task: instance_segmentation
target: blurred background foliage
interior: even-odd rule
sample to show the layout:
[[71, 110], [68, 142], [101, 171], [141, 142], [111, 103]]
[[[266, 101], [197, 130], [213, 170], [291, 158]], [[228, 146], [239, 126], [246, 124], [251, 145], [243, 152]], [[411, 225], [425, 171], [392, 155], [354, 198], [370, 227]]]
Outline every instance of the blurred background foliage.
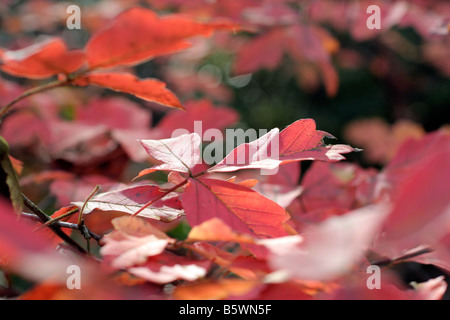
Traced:
[[[192, 48], [180, 53], [154, 59], [131, 68], [141, 78], [153, 77], [165, 81], [182, 101], [206, 98], [218, 105], [225, 105], [238, 111], [240, 119], [236, 127], [260, 129], [283, 128], [300, 118], [311, 118], [316, 121], [318, 129], [330, 132], [341, 142], [364, 148], [366, 152], [346, 156], [349, 160], [380, 168], [389, 161], [400, 142], [410, 137], [417, 137], [448, 125], [450, 100], [450, 53], [448, 25], [450, 18], [450, 1], [379, 1], [213, 0], [79, 0], [75, 1], [27, 0], [2, 0], [0, 4], [0, 47], [12, 50], [23, 48], [37, 42], [44, 36], [61, 36], [70, 48], [82, 48], [93, 33], [101, 28], [122, 11], [137, 5], [153, 9], [160, 13], [184, 13], [208, 19], [225, 18], [239, 22], [256, 30], [234, 34], [218, 34], [208, 39], [196, 39]], [[86, 165], [53, 159], [47, 168], [59, 169], [76, 174], [80, 179], [66, 178], [53, 182], [51, 190], [63, 205], [59, 191], [67, 189], [71, 192], [63, 195], [67, 201], [85, 199], [95, 184], [128, 180], [121, 174], [126, 162], [130, 160], [121, 150], [112, 154], [106, 153], [107, 159]], [[77, 106], [88, 102], [91, 97], [125, 96], [110, 91], [93, 88], [73, 89], [70, 94], [66, 90], [55, 95], [62, 120], [75, 120]], [[243, 52], [259, 37], [270, 34], [273, 30], [286, 38], [280, 62], [269, 55], [278, 44], [268, 41], [254, 51], [254, 59], [267, 58], [266, 62], [249, 69], [236, 67], [243, 58]], [[12, 155], [17, 156], [26, 163], [24, 175], [44, 169], [47, 158], [41, 153], [21, 153], [10, 140]], [[16, 78], [1, 72], [0, 87], [0, 102], [3, 106], [15, 96], [3, 93], [2, 80], [26, 87], [32, 87], [46, 82]], [[369, 15], [364, 11], [369, 4], [378, 4], [382, 10], [382, 29], [369, 31], [364, 24]], [[126, 96], [145, 110], [152, 109], [152, 126], [156, 127], [169, 111], [165, 108]], [[66, 27], [67, 7], [73, 4], [80, 6], [82, 29], [70, 30]], [[289, 41], [295, 39], [291, 26], [298, 27], [306, 35], [321, 35], [320, 41], [313, 41], [309, 49], [305, 38], [297, 48], [289, 48]], [[41, 197], [40, 206], [50, 212], [57, 208], [54, 198], [45, 196], [46, 189], [28, 188], [26, 194], [34, 192], [35, 199]], [[180, 224], [170, 234], [175, 237], [184, 238], [188, 230], [186, 224]], [[128, 178], [149, 164], [135, 164], [124, 175]], [[412, 265], [404, 266], [403, 274], [416, 273]], [[156, 181], [164, 181], [166, 175], [159, 173], [151, 177]], [[46, 100], [28, 101], [24, 104], [42, 103]], [[390, 19], [392, 25], [384, 26], [383, 19]], [[92, 173], [102, 176], [102, 180], [92, 178]]]
[[[217, 84], [223, 85], [232, 91], [231, 98], [227, 103], [241, 113], [241, 126], [258, 129], [263, 128], [283, 127], [300, 118], [314, 118], [320, 129], [331, 132], [345, 142], [344, 129], [349, 122], [363, 118], [377, 117], [394, 124], [398, 119], [407, 119], [422, 125], [426, 131], [436, 130], [448, 122], [448, 109], [450, 101], [450, 80], [446, 72], [425, 58], [421, 48], [426, 42], [437, 41], [448, 38], [448, 34], [426, 39], [412, 26], [395, 26], [369, 39], [355, 39], [350, 28], [338, 29], [331, 24], [310, 17], [312, 24], [320, 23], [339, 43], [339, 49], [331, 57], [339, 78], [339, 86], [336, 96], [327, 95], [324, 86], [316, 83], [307, 83], [309, 79], [298, 79], [291, 69], [296, 68], [295, 61], [285, 55], [281, 64], [272, 70], [257, 70], [243, 79], [230, 78], [230, 69], [236, 56], [230, 48], [219, 48], [211, 51], [194, 65], [199, 75], [203, 71], [219, 78]], [[86, 43], [92, 31], [119, 12], [134, 5], [139, 5], [154, 8], [163, 13], [172, 12], [195, 12], [196, 6], [213, 6], [224, 1], [189, 1], [190, 5], [176, 0], [160, 1], [122, 1], [80, 0], [76, 1], [24, 0], [4, 0], [1, 5], [1, 22], [0, 45], [8, 48], [20, 47], [44, 34], [62, 36], [71, 48], [80, 48]], [[68, 30], [64, 24], [68, 15], [64, 9], [71, 4], [79, 5], [82, 10], [82, 30]], [[136, 66], [137, 75], [163, 78], [161, 63], [157, 60]], [[286, 5], [294, 11], [305, 11], [317, 1], [286, 1]], [[416, 5], [425, 11], [432, 10], [438, 1], [412, 1], [412, 5]], [[398, 1], [381, 2], [381, 10], [391, 10], [389, 6]], [[255, 35], [248, 33], [238, 37], [251, 38]], [[243, 8], [247, 2], [251, 8], [252, 1], [243, 1]], [[223, 15], [229, 19], [228, 12], [222, 11]], [[449, 55], [441, 57], [448, 61]], [[1, 74], [7, 80], [9, 75]], [[155, 122], [162, 117], [155, 116]], [[343, 3], [353, 1], [335, 1]], [[299, 81], [307, 85], [300, 86]], [[197, 98], [205, 94], [198, 93]], [[220, 15], [216, 12], [210, 16]], [[449, 12], [443, 11], [444, 16]]]

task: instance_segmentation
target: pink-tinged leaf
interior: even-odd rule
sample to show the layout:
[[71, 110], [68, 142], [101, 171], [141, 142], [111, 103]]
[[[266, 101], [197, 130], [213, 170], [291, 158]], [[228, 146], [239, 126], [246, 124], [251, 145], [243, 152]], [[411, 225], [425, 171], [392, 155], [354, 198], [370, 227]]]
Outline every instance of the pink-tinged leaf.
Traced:
[[[171, 136], [174, 131], [178, 129], [185, 129], [189, 132], [196, 132], [203, 137], [204, 132], [209, 129], [215, 129], [222, 130], [235, 124], [239, 117], [238, 113], [234, 110], [230, 108], [221, 106], [215, 107], [209, 100], [203, 99], [201, 100], [193, 100], [187, 101], [184, 105], [187, 112], [182, 112], [175, 110], [166, 115], [158, 124], [156, 128], [161, 134], [163, 138]], [[194, 124], [195, 121], [201, 121], [201, 126], [198, 131], [195, 131], [196, 127]]]
[[105, 68], [120, 65], [134, 65], [146, 61], [156, 56], [175, 52], [186, 48], [190, 46], [186, 39], [196, 36], [210, 36], [214, 30], [234, 30], [238, 29], [238, 25], [227, 22], [219, 22], [201, 23], [187, 17], [179, 15], [170, 15], [160, 18], [151, 10], [136, 7], [123, 12], [114, 19], [111, 24], [94, 34], [86, 46], [86, 56], [91, 69], [96, 68]]
[[229, 87], [222, 83], [218, 83], [220, 79], [217, 74], [204, 72], [199, 74], [196, 69], [189, 68], [188, 65], [184, 64], [189, 70], [181, 69], [174, 64], [174, 66], [165, 67], [164, 78], [178, 94], [183, 97], [193, 99], [197, 98], [199, 94], [219, 102], [229, 102], [233, 96], [233, 91]]
[[1, 58], [4, 64], [0, 67], [2, 71], [15, 76], [36, 79], [44, 79], [56, 75], [60, 73], [69, 74], [75, 71], [81, 67], [85, 61], [85, 56], [83, 52], [79, 50], [69, 51], [64, 42], [59, 38], [49, 40], [15, 51], [4, 51]]
[[238, 53], [237, 60], [234, 67], [234, 71], [238, 74], [242, 74], [254, 72], [260, 69], [266, 68], [266, 69], [271, 70], [275, 69], [280, 63], [283, 56], [284, 48], [284, 29], [274, 29], [269, 32], [261, 35], [253, 39], [242, 47]]
[[152, 139], [159, 138], [159, 135], [153, 130], [146, 128], [138, 128], [134, 129], [116, 129], [111, 132], [112, 138], [119, 143], [121, 147], [130, 159], [136, 162], [145, 162], [148, 158], [147, 152], [143, 149], [141, 143], [136, 139], [141, 139], [145, 137], [145, 139]]
[[275, 202], [284, 208], [287, 208], [292, 202], [295, 199], [302, 193], [303, 189], [301, 186], [296, 187], [279, 185], [272, 184], [266, 183], [258, 183], [253, 189], [269, 199]]
[[166, 84], [164, 82], [154, 79], [140, 79], [133, 75], [128, 73], [122, 73], [114, 72], [108, 73], [91, 73], [77, 78], [72, 82], [74, 85], [85, 86], [91, 84], [107, 88], [112, 90], [131, 94], [142, 99], [158, 103], [167, 106], [175, 108], [184, 109], [180, 102], [173, 92], [166, 88]]
[[10, 204], [0, 199], [0, 262], [1, 268], [22, 276], [30, 280], [39, 281], [53, 277], [61, 272], [61, 270], [66, 270], [68, 261], [65, 257], [55, 254], [54, 249], [55, 245], [46, 236], [35, 230], [36, 225], [22, 217], [18, 217], [14, 212]]
[[444, 164], [450, 163], [450, 149], [443, 149], [442, 152], [437, 152], [422, 161], [415, 171], [404, 177], [393, 197], [393, 208], [385, 224], [382, 237], [374, 250], [378, 253], [385, 255], [391, 258], [395, 258], [416, 247], [426, 245], [433, 250], [440, 246], [438, 242], [448, 236], [450, 228], [450, 202], [447, 192], [450, 175], [450, 167]]
[[297, 24], [288, 28], [287, 31], [288, 36], [286, 43], [287, 49], [293, 58], [300, 62], [305, 61], [308, 63], [313, 62], [316, 66], [317, 72], [321, 76], [328, 96], [334, 96], [338, 90], [339, 80], [337, 72], [332, 63], [331, 58], [331, 54], [335, 52], [339, 49], [339, 42], [329, 33], [321, 27], [311, 24]]
[[[166, 193], [163, 189], [162, 191], [159, 186], [144, 185], [142, 186], [135, 186], [123, 189], [110, 191], [95, 196], [87, 202], [83, 213], [88, 214], [95, 210], [119, 212], [123, 212], [129, 214], [134, 214], [144, 205], [149, 202]], [[139, 216], [168, 222], [180, 218], [183, 213], [177, 193], [169, 193], [152, 205], [144, 209]], [[73, 203], [81, 208], [84, 202]]]
[[[72, 201], [85, 201], [97, 184], [107, 189], [117, 183], [102, 175], [87, 175], [77, 178], [77, 175], [64, 174], [56, 172], [55, 173], [49, 172], [47, 177], [41, 177], [45, 179], [53, 180], [50, 185], [50, 193], [56, 197], [57, 205], [64, 206], [70, 205]], [[41, 181], [35, 181], [38, 183]]]
[[205, 276], [211, 264], [209, 261], [202, 261], [192, 260], [185, 257], [175, 255], [169, 252], [165, 252], [160, 255], [149, 257], [146, 263], [142, 265], [130, 268], [127, 271], [136, 276], [151, 282], [162, 284], [171, 282], [180, 279], [188, 281], [194, 281]]
[[[177, 172], [174, 171], [169, 173], [167, 178], [168, 182], [169, 183], [173, 186], [180, 184], [185, 180], [188, 178]], [[184, 186], [181, 187], [184, 188]]]
[[279, 169], [276, 175], [271, 175], [260, 177], [265, 179], [261, 181], [269, 184], [285, 186], [289, 186], [293, 187], [298, 185], [299, 180], [301, 172], [299, 163], [292, 162], [290, 163], [282, 164]]
[[386, 121], [379, 118], [369, 118], [354, 121], [346, 126], [344, 134], [346, 140], [355, 145], [361, 146], [364, 150], [364, 156], [370, 163], [385, 164], [390, 162], [400, 146], [408, 140], [413, 138], [418, 140], [426, 134], [422, 126], [409, 120], [399, 120], [394, 125], [390, 126]]
[[[213, 262], [220, 266], [225, 267], [229, 267], [233, 261], [236, 257], [234, 254], [220, 248], [216, 245], [201, 241], [202, 242], [196, 242], [191, 245], [187, 244], [185, 246], [186, 249], [191, 250], [195, 252], [204, 258]], [[241, 275], [238, 272], [237, 274]]]
[[250, 189], [240, 185], [224, 181], [209, 179], [203, 179], [199, 180], [191, 179], [189, 184], [182, 195], [182, 203], [186, 213], [187, 220], [192, 227], [196, 226], [214, 217], [219, 218], [235, 231], [241, 233], [248, 234], [260, 238], [267, 238], [285, 236], [288, 234], [282, 225], [289, 219], [289, 215], [281, 206]]
[[273, 129], [269, 132], [255, 141], [243, 144], [239, 146], [232, 151], [220, 162], [208, 171], [211, 172], [228, 172], [243, 169], [265, 169], [270, 170], [277, 169], [280, 164], [296, 161], [309, 160], [317, 160], [330, 162], [334, 162], [346, 159], [341, 155], [357, 150], [347, 145], [327, 145], [323, 142], [323, 138], [334, 138], [330, 134], [316, 129], [315, 121], [311, 119], [303, 119], [295, 122], [280, 132], [277, 128]]
[[373, 203], [374, 199], [374, 183], [377, 177], [377, 171], [373, 169], [363, 169], [354, 164], [345, 162], [337, 163], [314, 162], [305, 174], [302, 180], [303, 193], [298, 197], [301, 204], [297, 212], [292, 212], [292, 216], [306, 223], [315, 223], [323, 220], [331, 216], [344, 214], [356, 208]]
[[153, 167], [150, 170], [164, 170], [189, 173], [192, 168], [201, 161], [200, 154], [200, 149], [201, 137], [196, 133], [189, 134], [184, 134], [175, 138], [156, 140], [140, 140], [140, 142], [150, 156], [152, 158], [162, 163]]
[[176, 241], [167, 236], [162, 232], [140, 218], [125, 216], [111, 220], [115, 230], [101, 239], [104, 245], [99, 252], [107, 259], [110, 260], [113, 268], [121, 269], [145, 263], [148, 257], [161, 254], [169, 243]]
[[401, 183], [409, 176], [411, 172], [416, 172], [420, 170], [424, 167], [424, 162], [429, 161], [429, 158], [438, 153], [446, 151], [450, 151], [450, 135], [443, 130], [430, 133], [420, 139], [410, 139], [403, 143], [390, 163], [383, 169], [380, 181], [381, 187], [391, 189], [395, 189]]
[[[4, 119], [1, 130], [1, 134], [8, 142], [17, 146], [30, 146], [38, 144], [43, 145], [47, 145], [51, 139], [51, 128], [49, 128], [47, 121], [37, 116], [28, 110], [24, 110], [13, 114]], [[22, 125], [26, 122], [26, 126]]]
[[151, 115], [148, 110], [143, 109], [136, 103], [128, 99], [121, 97], [109, 97], [105, 98], [98, 98], [91, 101], [85, 106], [76, 107], [76, 114], [75, 119], [79, 122], [93, 126], [102, 124], [111, 129], [128, 129], [132, 128], [135, 130], [147, 128], [150, 126], [151, 120]]
[[283, 242], [283, 238], [277, 239], [268, 239], [260, 240], [259, 244], [267, 248], [270, 253], [268, 262], [272, 269], [283, 273], [287, 276], [303, 280], [317, 280], [321, 281], [334, 279], [346, 273], [359, 261], [379, 230], [387, 212], [386, 208], [370, 206], [361, 208], [341, 216], [330, 218], [306, 231], [303, 235], [303, 241], [295, 241], [299, 236], [292, 236], [293, 240]]
[[216, 165], [207, 171], [211, 173], [216, 172], [230, 172], [242, 169], [263, 169], [272, 170], [277, 168], [281, 163], [278, 156], [279, 146], [279, 131], [277, 127], [258, 139], [248, 143], [241, 144], [233, 150], [221, 161]]
[[45, 253], [50, 247], [50, 242], [33, 231], [34, 228], [32, 223], [28, 223], [28, 221], [19, 220], [17, 214], [15, 214], [10, 204], [0, 198], [0, 217], [1, 221], [0, 226], [0, 259], [5, 258], [14, 262], [21, 260], [19, 259], [29, 254], [34, 254]]

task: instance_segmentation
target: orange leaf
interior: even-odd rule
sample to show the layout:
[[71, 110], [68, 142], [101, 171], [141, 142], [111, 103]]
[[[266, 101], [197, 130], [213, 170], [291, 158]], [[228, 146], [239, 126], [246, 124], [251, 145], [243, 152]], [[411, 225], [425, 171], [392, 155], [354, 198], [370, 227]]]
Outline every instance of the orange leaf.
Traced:
[[49, 40], [15, 51], [4, 51], [1, 57], [3, 64], [0, 69], [7, 73], [15, 76], [36, 79], [42, 79], [50, 77], [60, 73], [69, 74], [75, 71], [81, 67], [85, 60], [85, 54], [79, 50], [68, 51], [66, 45], [63, 40], [57, 38]]
[[225, 279], [215, 282], [211, 282], [199, 283], [191, 285], [177, 287], [173, 295], [174, 295], [175, 299], [182, 300], [216, 300], [225, 299], [231, 296], [240, 296], [246, 294], [259, 284], [255, 281], [251, 281], [236, 279]]
[[73, 81], [73, 84], [80, 86], [84, 86], [91, 84], [105, 87], [112, 90], [131, 94], [148, 101], [152, 101], [160, 104], [175, 108], [184, 109], [175, 94], [166, 88], [166, 84], [165, 83], [155, 79], [140, 79], [131, 74], [125, 73], [92, 73], [85, 76], [80, 77]]
[[144, 8], [132, 8], [118, 15], [109, 26], [93, 35], [86, 47], [86, 53], [88, 62], [91, 68], [103, 68], [121, 65], [134, 65], [150, 59], [155, 56], [175, 52], [186, 48], [191, 45], [185, 39], [195, 36], [209, 36], [214, 30], [221, 29], [235, 30], [239, 27], [236, 24], [224, 22], [201, 23], [187, 17], [179, 15], [171, 15], [160, 18], [152, 11]]
[[226, 224], [222, 220], [218, 218], [213, 218], [206, 221], [199, 225], [192, 228], [188, 236], [188, 240], [195, 241], [231, 241], [249, 243], [254, 243], [253, 239], [247, 235], [241, 235], [235, 232]]

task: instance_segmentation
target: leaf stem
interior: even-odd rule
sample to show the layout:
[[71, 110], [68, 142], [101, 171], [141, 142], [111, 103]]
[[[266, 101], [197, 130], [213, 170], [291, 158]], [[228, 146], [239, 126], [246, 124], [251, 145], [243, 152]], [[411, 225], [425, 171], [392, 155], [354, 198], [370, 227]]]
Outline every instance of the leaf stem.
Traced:
[[7, 104], [7, 105], [0, 109], [0, 122], [15, 104], [24, 99], [32, 95], [45, 91], [68, 84], [70, 80], [66, 79], [60, 79], [62, 80], [57, 80], [46, 84], [35, 87], [24, 92], [13, 100]]
[[77, 212], [80, 209], [76, 208], [69, 211], [62, 215], [47, 221], [37, 228], [36, 227], [36, 231], [40, 230], [60, 220], [68, 217], [72, 215]]
[[147, 203], [132, 215], [132, 217], [135, 217], [136, 216], [148, 207], [156, 202], [160, 200], [167, 195], [172, 192], [184, 185], [189, 181], [189, 178], [185, 179], [185, 180], [171, 188], [159, 196], [152, 200]]
[[98, 191], [100, 187], [101, 186], [97, 185], [95, 187], [88, 197], [85, 202], [84, 202], [79, 214], [78, 221], [78, 225], [81, 226], [82, 224], [82, 222], [83, 212], [87, 203]]

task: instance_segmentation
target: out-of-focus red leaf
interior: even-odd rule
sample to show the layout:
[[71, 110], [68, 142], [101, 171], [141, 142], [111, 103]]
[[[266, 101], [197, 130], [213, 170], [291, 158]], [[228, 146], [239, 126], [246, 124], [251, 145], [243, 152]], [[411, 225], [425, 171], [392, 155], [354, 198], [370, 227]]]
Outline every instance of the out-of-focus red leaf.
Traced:
[[367, 206], [344, 215], [330, 218], [319, 224], [308, 229], [303, 236], [304, 242], [297, 236], [273, 239], [259, 240], [259, 243], [269, 250], [268, 264], [274, 269], [284, 273], [288, 277], [292, 277], [302, 280], [332, 280], [347, 272], [361, 259], [377, 233], [380, 229], [386, 214], [387, 209], [383, 207]]
[[284, 29], [275, 29], [272, 30], [259, 36], [246, 44], [241, 48], [234, 66], [234, 71], [239, 74], [251, 73], [264, 68], [271, 70], [275, 69], [279, 64], [283, 56], [284, 48]]
[[160, 138], [159, 134], [154, 130], [149, 129], [145, 128], [138, 128], [134, 129], [133, 128], [129, 129], [116, 129], [111, 132], [112, 138], [119, 143], [121, 147], [130, 159], [136, 162], [144, 162], [148, 159], [148, 155], [141, 143], [139, 143], [138, 139], [156, 139]]
[[[288, 52], [292, 58], [296, 60], [297, 64], [303, 65], [307, 63], [314, 64], [314, 68], [309, 70], [322, 77], [328, 96], [334, 96], [338, 90], [339, 79], [336, 71], [331, 61], [330, 54], [336, 52], [339, 47], [339, 43], [324, 29], [318, 26], [296, 23], [292, 23], [287, 26], [273, 28], [268, 32], [257, 37], [246, 44], [242, 48], [238, 53], [238, 57], [235, 66], [235, 71], [246, 73], [254, 72], [261, 68], [273, 69], [278, 66], [281, 61], [284, 52]], [[300, 76], [304, 70], [304, 67], [299, 70]], [[301, 76], [300, 83], [304, 82]], [[311, 84], [306, 82], [306, 86]]]
[[212, 218], [192, 228], [188, 236], [187, 240], [194, 241], [227, 241], [248, 243], [252, 243], [255, 241], [247, 235], [241, 235], [235, 232], [226, 224], [222, 220], [218, 218]]
[[[99, 194], [88, 201], [84, 209], [83, 214], [88, 214], [95, 210], [114, 212], [122, 212], [130, 214], [134, 214], [145, 204], [166, 193], [163, 189], [162, 191], [159, 186], [149, 185], [134, 186]], [[181, 207], [176, 193], [169, 193], [152, 205], [143, 210], [138, 216], [164, 221], [171, 221], [177, 219], [182, 215], [183, 211]], [[74, 204], [80, 207], [83, 207], [83, 202], [75, 202]]]
[[246, 294], [257, 286], [259, 282], [237, 279], [222, 279], [224, 280], [206, 282], [183, 286], [178, 286], [173, 294], [176, 299], [183, 300], [219, 300], [241, 296]]
[[65, 272], [68, 261], [67, 257], [58, 255], [53, 251], [54, 245], [48, 238], [38, 232], [34, 231], [35, 225], [26, 220], [17, 216], [12, 210], [11, 205], [0, 198], [0, 260], [2, 264], [2, 269], [11, 271], [28, 279], [36, 281], [40, 281], [61, 272]]
[[109, 131], [107, 127], [103, 125], [93, 126], [77, 122], [54, 121], [51, 126], [51, 142], [49, 146], [49, 153], [53, 159], [62, 159], [75, 164], [88, 166], [99, 159], [105, 158], [117, 149], [117, 143], [109, 138]]
[[21, 185], [26, 185], [34, 183], [36, 184], [40, 184], [48, 181], [59, 180], [69, 180], [75, 178], [73, 174], [69, 172], [60, 170], [45, 170], [35, 174], [31, 174], [26, 176], [20, 180]]
[[154, 283], [161, 283], [159, 284], [168, 283], [180, 279], [188, 281], [193, 281], [205, 276], [211, 264], [209, 261], [192, 260], [183, 256], [179, 256], [166, 251], [160, 255], [149, 257], [146, 263], [128, 269], [128, 272], [134, 275]]
[[150, 126], [151, 119], [151, 115], [147, 110], [143, 110], [138, 104], [122, 97], [109, 97], [105, 98], [100, 98], [90, 101], [87, 105], [78, 107], [76, 110], [76, 114], [75, 118], [79, 122], [90, 125], [97, 125], [102, 124], [111, 129], [132, 129], [146, 128]]
[[[14, 82], [11, 82], [0, 78], [0, 103], [2, 106], [5, 105], [14, 99], [18, 96], [23, 93], [23, 89], [19, 85]], [[20, 107], [24, 103], [19, 101], [17, 105], [15, 106]], [[1, 57], [0, 60], [1, 62]]]
[[[388, 237], [392, 239], [397, 239], [419, 232], [423, 232], [429, 235], [437, 236], [439, 232], [435, 229], [426, 233], [425, 228], [432, 225], [436, 227], [440, 226], [444, 228], [444, 232], [450, 231], [442, 224], [449, 223], [450, 219], [450, 200], [445, 192], [450, 176], [450, 167], [444, 164], [450, 163], [450, 149], [448, 152], [444, 152], [435, 156], [423, 165], [422, 169], [416, 172], [403, 182], [397, 196], [394, 200], [395, 205], [387, 221], [385, 230]], [[420, 241], [417, 236], [413, 237], [418, 241]]]
[[195, 131], [194, 121], [201, 121], [201, 132], [196, 132], [203, 137], [204, 132], [209, 129], [215, 129], [222, 130], [235, 124], [239, 116], [235, 110], [227, 107], [214, 107], [212, 103], [209, 100], [203, 99], [198, 101], [194, 100], [186, 101], [185, 106], [187, 112], [174, 111], [166, 115], [157, 125], [156, 129], [161, 132], [162, 137], [170, 137], [174, 131], [178, 129], [185, 129], [191, 133]]
[[392, 190], [407, 177], [413, 172], [420, 170], [423, 166], [423, 163], [427, 161], [432, 157], [442, 152], [446, 152], [450, 150], [450, 134], [443, 130], [439, 130], [426, 135], [420, 139], [410, 139], [406, 141], [399, 147], [398, 151], [391, 161], [384, 167], [379, 183], [388, 189]]
[[271, 283], [263, 285], [254, 293], [245, 298], [249, 299], [262, 300], [311, 300], [314, 298], [307, 293], [308, 288], [299, 283], [291, 282], [285, 282], [283, 283]]
[[[373, 250], [394, 259], [419, 246], [429, 247], [432, 251], [439, 250], [441, 246], [440, 241], [448, 236], [450, 228], [450, 202], [446, 190], [450, 176], [450, 168], [444, 164], [450, 162], [450, 149], [446, 148], [429, 155], [429, 158], [419, 162], [420, 166], [415, 165], [416, 170], [403, 178], [393, 196], [393, 208], [385, 223], [383, 234]], [[436, 255], [425, 253], [420, 259], [427, 260], [431, 263], [435, 262], [439, 264], [439, 256], [443, 257], [442, 253]]]
[[144, 263], [148, 257], [161, 254], [169, 243], [175, 242], [162, 232], [140, 218], [125, 216], [113, 220], [112, 223], [116, 230], [101, 239], [104, 245], [99, 252], [107, 259], [110, 260], [113, 267], [118, 269], [125, 268]]
[[12, 262], [17, 262], [28, 254], [39, 254], [48, 253], [49, 248], [51, 247], [50, 243], [45, 238], [34, 232], [34, 229], [31, 223], [23, 220], [18, 220], [18, 216], [14, 212], [11, 206], [4, 200], [0, 198], [0, 216], [1, 220], [0, 229], [0, 254], [2, 258], [6, 258]]
[[[204, 258], [213, 262], [222, 267], [228, 268], [231, 264], [236, 258], [234, 254], [229, 252], [214, 245], [210, 244], [206, 242], [196, 242], [191, 245], [187, 244], [184, 245], [185, 248], [194, 252], [198, 254]], [[236, 273], [236, 274], [241, 276], [240, 272]]]
[[190, 182], [182, 196], [182, 203], [186, 213], [187, 220], [192, 227], [196, 226], [214, 217], [219, 218], [235, 231], [261, 238], [268, 238], [288, 235], [283, 225], [289, 218], [289, 214], [279, 205], [256, 192], [245, 187], [229, 182], [211, 179], [203, 179], [199, 180], [191, 179]]
[[302, 180], [302, 185], [303, 191], [299, 198], [299, 210], [292, 213], [292, 216], [303, 222], [312, 223], [321, 221], [333, 215], [340, 215], [362, 206], [370, 204], [374, 201], [374, 188], [377, 171], [372, 169], [363, 169], [354, 164], [342, 162], [340, 163], [334, 163], [314, 162], [305, 174]]
[[15, 51], [4, 51], [0, 59], [4, 62], [0, 69], [5, 72], [15, 76], [36, 79], [41, 79], [50, 77], [60, 73], [69, 74], [75, 71], [81, 67], [85, 61], [85, 56], [83, 52], [79, 50], [68, 51], [64, 42], [59, 38], [49, 40]]
[[73, 81], [73, 84], [81, 86], [85, 86], [89, 84], [105, 87], [112, 90], [131, 94], [148, 101], [152, 101], [163, 105], [175, 108], [184, 109], [180, 102], [173, 92], [166, 88], [166, 84], [164, 82], [154, 79], [140, 79], [133, 75], [128, 73], [123, 73], [113, 72], [109, 73], [103, 72], [105, 73], [90, 73], [84, 76], [79, 77]]
[[[258, 183], [253, 189], [258, 192], [264, 196], [280, 205], [281, 207], [286, 208], [291, 204], [294, 199], [295, 199], [302, 193], [303, 189], [301, 186], [295, 187], [278, 185], [266, 183]], [[242, 181], [240, 184], [242, 185]]]
[[[158, 140], [139, 140], [151, 158], [161, 162], [161, 164], [155, 166], [150, 169], [151, 171], [158, 170], [165, 170], [188, 173], [195, 165], [201, 163], [200, 154], [200, 149], [201, 137], [195, 132], [190, 134], [186, 134], [173, 138]], [[150, 171], [146, 171], [145, 174]], [[141, 177], [143, 174], [139, 174]]]
[[423, 128], [419, 125], [406, 120], [397, 121], [393, 126], [389, 126], [386, 122], [381, 119], [376, 118], [368, 119], [358, 120], [351, 123], [345, 128], [345, 138], [353, 145], [361, 146], [364, 150], [364, 155], [367, 160], [373, 163], [384, 164], [392, 159], [401, 145], [410, 138], [419, 139], [425, 134]]
[[[141, 290], [140, 292], [134, 291], [132, 287], [125, 287], [113, 279], [110, 274], [110, 269], [106, 268], [106, 264], [94, 263], [84, 260], [77, 260], [71, 263], [80, 267], [81, 273], [81, 286], [78, 290], [69, 288], [66, 281], [71, 274], [66, 272], [69, 264], [58, 270], [59, 275], [53, 275], [38, 283], [30, 290], [20, 296], [20, 300], [129, 300], [139, 299], [144, 294]], [[153, 296], [155, 299], [163, 297], [157, 294], [155, 289], [148, 286], [145, 295], [149, 297]]]
[[[25, 146], [27, 147], [37, 143], [47, 145], [51, 139], [51, 130], [45, 120], [26, 110], [23, 111], [5, 118], [2, 124], [1, 133], [2, 135], [7, 141], [15, 146]], [[26, 122], [26, 126], [22, 125]]]
[[177, 66], [165, 67], [164, 78], [171, 86], [177, 94], [185, 99], [196, 99], [199, 93], [206, 97], [222, 103], [231, 101], [233, 96], [232, 90], [227, 86], [219, 82], [220, 80], [216, 74], [210, 73], [203, 73], [200, 75], [197, 71], [190, 68], [185, 68], [188, 70], [184, 70]]
[[[52, 178], [56, 179], [50, 184], [50, 191], [57, 199], [59, 206], [66, 206], [70, 205], [72, 201], [85, 201], [97, 184], [104, 188], [108, 188], [115, 184], [113, 181], [106, 177], [101, 175], [88, 175], [77, 178], [76, 176], [68, 174], [64, 175], [61, 171], [61, 173]], [[51, 176], [47, 178], [51, 178]]]
[[171, 15], [159, 18], [153, 11], [142, 8], [132, 8], [122, 13], [116, 17], [110, 25], [94, 34], [86, 46], [86, 57], [91, 69], [96, 68], [105, 68], [120, 65], [133, 65], [150, 59], [156, 56], [174, 52], [187, 48], [190, 44], [185, 40], [194, 36], [209, 36], [214, 30], [238, 30], [238, 25], [228, 22], [218, 22], [201, 23], [185, 16], [177, 15]]

